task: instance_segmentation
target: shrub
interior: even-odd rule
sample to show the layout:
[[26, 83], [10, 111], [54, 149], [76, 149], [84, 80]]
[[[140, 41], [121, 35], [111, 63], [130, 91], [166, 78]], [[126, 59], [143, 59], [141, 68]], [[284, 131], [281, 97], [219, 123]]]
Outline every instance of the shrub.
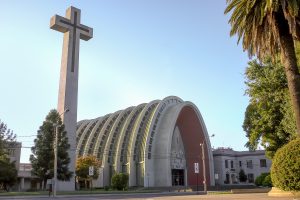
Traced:
[[112, 185], [113, 189], [122, 190], [128, 189], [127, 188], [127, 186], [129, 178], [128, 174], [121, 173], [117, 173], [112, 176]]
[[267, 176], [271, 174], [269, 173], [263, 173], [255, 179], [255, 185], [259, 186], [263, 186], [263, 183], [266, 177]]
[[105, 186], [104, 189], [106, 191], [110, 190], [109, 189], [109, 186]]
[[268, 173], [268, 174], [264, 179], [262, 183], [262, 186], [267, 187], [272, 187], [272, 182], [270, 173]]
[[271, 172], [271, 176], [274, 186], [286, 191], [300, 191], [300, 161], [299, 157], [300, 153], [300, 138], [293, 140], [278, 150], [275, 155], [272, 162]]

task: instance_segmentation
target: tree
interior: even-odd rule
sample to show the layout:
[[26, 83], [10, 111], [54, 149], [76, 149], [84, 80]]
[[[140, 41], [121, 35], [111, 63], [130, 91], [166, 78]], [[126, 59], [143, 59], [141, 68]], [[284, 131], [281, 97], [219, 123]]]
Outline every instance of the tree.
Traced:
[[279, 52], [281, 56], [281, 62], [283, 65], [287, 79], [290, 96], [295, 116], [297, 131], [300, 136], [300, 76], [296, 57], [295, 44], [295, 40], [299, 41], [300, 35], [300, 14], [299, 10], [300, 0], [294, 0], [227, 0], [227, 7], [224, 13], [226, 14], [232, 11], [229, 22], [231, 26], [230, 36], [237, 34], [238, 38], [238, 43], [242, 38], [243, 49], [248, 51], [249, 56], [257, 55], [260, 60], [269, 56], [276, 59]]
[[274, 185], [275, 186], [283, 190], [288, 191], [300, 191], [300, 161], [299, 157], [300, 153], [300, 138], [298, 138], [292, 141], [291, 141], [277, 151], [272, 161], [271, 172], [271, 178]]
[[32, 165], [32, 173], [44, 181], [46, 185], [46, 181], [54, 176], [54, 151], [55, 129], [58, 125], [58, 134], [57, 154], [58, 158], [57, 167], [57, 176], [58, 180], [70, 180], [74, 172], [70, 172], [68, 168], [68, 164], [70, 163], [70, 159], [67, 151], [68, 151], [70, 147], [66, 133], [59, 114], [56, 110], [51, 110], [37, 132], [37, 137], [34, 141], [34, 145], [31, 149], [32, 153], [30, 156], [30, 160]]
[[86, 186], [86, 182], [89, 177], [90, 179], [89, 172], [89, 167], [92, 166], [94, 167], [93, 175], [92, 177], [93, 179], [97, 179], [99, 175], [98, 169], [100, 168], [101, 164], [101, 163], [95, 156], [91, 155], [87, 156], [79, 157], [76, 162], [76, 176], [80, 179], [85, 181], [85, 188]]
[[127, 187], [128, 182], [129, 178], [128, 174], [122, 173], [117, 173], [112, 176], [112, 186], [114, 189], [121, 190], [125, 190]]
[[8, 151], [10, 147], [14, 147], [16, 143], [16, 135], [9, 129], [7, 129], [7, 125], [0, 121], [0, 187], [2, 187], [7, 191], [8, 191], [10, 187], [16, 183], [17, 179], [17, 170], [15, 164], [15, 162], [10, 162], [10, 160], [8, 156]]
[[0, 159], [0, 186], [1, 186], [7, 191], [9, 191], [9, 187], [13, 186], [17, 181], [18, 172], [15, 165], [15, 162], [10, 162], [9, 158], [2, 158], [4, 159]]
[[101, 162], [94, 156], [93, 155], [89, 155], [87, 156], [79, 157], [76, 162], [76, 175], [81, 178], [88, 178], [89, 176], [89, 167], [92, 166], [94, 167], [93, 175], [93, 179], [97, 179], [99, 175], [99, 173], [97, 169], [101, 166]]
[[242, 168], [239, 173], [239, 178], [240, 182], [246, 182], [247, 180], [247, 176]]
[[250, 102], [246, 109], [243, 128], [248, 138], [248, 141], [245, 146], [254, 151], [259, 143], [266, 149], [266, 154], [269, 158], [273, 157], [277, 149], [296, 137], [296, 126], [293, 112], [288, 91], [287, 81], [281, 64], [279, 60], [264, 59], [264, 62], [260, 63], [256, 60], [251, 61], [246, 69], [245, 75], [246, 79], [245, 83], [247, 86], [246, 93], [250, 98]]
[[16, 139], [16, 135], [14, 134], [12, 130], [8, 129], [7, 130], [7, 125], [0, 121], [0, 159], [6, 157], [8, 152], [7, 151], [7, 145], [10, 144], [10, 145], [15, 143]]

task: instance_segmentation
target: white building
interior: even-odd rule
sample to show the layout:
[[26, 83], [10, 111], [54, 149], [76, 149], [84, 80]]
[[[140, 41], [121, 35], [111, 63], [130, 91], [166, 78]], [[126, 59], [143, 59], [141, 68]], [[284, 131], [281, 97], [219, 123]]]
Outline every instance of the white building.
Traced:
[[[270, 172], [271, 163], [270, 159], [266, 158], [264, 150], [248, 151], [235, 151], [229, 148], [219, 148], [213, 151], [214, 168], [215, 178], [215, 183], [219, 185], [234, 184], [254, 184], [256, 177], [263, 173]], [[243, 169], [247, 177], [247, 181], [242, 183], [239, 179], [239, 172]]]
[[[193, 187], [200, 183], [205, 179], [208, 186], [214, 186], [213, 160], [211, 147], [209, 138], [204, 121], [197, 107], [192, 102], [184, 101], [178, 97], [174, 96], [170, 96], [160, 100], [156, 100], [127, 108], [95, 119], [83, 120], [77, 123], [77, 130], [76, 134], [77, 142], [77, 149], [76, 153], [77, 157], [93, 155], [102, 162], [101, 171], [99, 178], [93, 185], [98, 187], [109, 186], [112, 174], [121, 172], [129, 174], [129, 187], [133, 186], [144, 187], [167, 187], [178, 186]], [[207, 161], [205, 163], [205, 172], [202, 170], [195, 174], [194, 164], [198, 162], [200, 170], [204, 168], [200, 157], [204, 154]], [[202, 150], [200, 144], [204, 144], [204, 152]]]
[[[212, 151], [213, 155], [213, 164], [209, 164], [214, 166], [215, 181], [216, 185], [221, 185], [254, 184], [254, 179], [262, 173], [269, 172], [271, 165], [271, 160], [265, 157], [265, 150], [249, 151], [235, 151], [231, 149], [227, 148], [219, 148]], [[19, 166], [18, 176], [19, 180], [15, 187], [11, 188], [14, 190], [25, 191], [31, 189], [36, 190], [40, 189], [38, 182], [38, 179], [31, 176], [31, 164], [20, 163]], [[239, 180], [239, 173], [242, 168], [247, 176], [247, 181], [242, 183]], [[179, 183], [173, 186], [180, 185], [180, 179], [179, 178]], [[202, 168], [200, 164], [200, 172]], [[182, 181], [184, 182], [184, 178]]]
[[11, 190], [16, 191], [24, 191], [34, 189], [39, 189], [38, 179], [37, 178], [32, 176], [31, 172], [32, 168], [31, 163], [20, 163], [21, 152], [22, 144], [21, 142], [11, 142], [13, 143], [9, 143], [6, 147], [7, 149], [10, 162], [15, 162], [16, 169], [18, 170], [18, 178], [17, 182], [11, 189]]
[[39, 181], [37, 177], [32, 176], [31, 172], [32, 168], [32, 167], [31, 163], [20, 163], [18, 171], [18, 180], [17, 187], [18, 191], [36, 190], [40, 189]]

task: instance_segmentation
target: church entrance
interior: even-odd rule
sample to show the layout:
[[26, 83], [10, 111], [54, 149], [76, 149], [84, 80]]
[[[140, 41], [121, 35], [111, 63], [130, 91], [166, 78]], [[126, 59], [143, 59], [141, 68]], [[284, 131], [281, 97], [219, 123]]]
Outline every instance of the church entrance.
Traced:
[[182, 169], [172, 169], [172, 186], [184, 186], [184, 170]]

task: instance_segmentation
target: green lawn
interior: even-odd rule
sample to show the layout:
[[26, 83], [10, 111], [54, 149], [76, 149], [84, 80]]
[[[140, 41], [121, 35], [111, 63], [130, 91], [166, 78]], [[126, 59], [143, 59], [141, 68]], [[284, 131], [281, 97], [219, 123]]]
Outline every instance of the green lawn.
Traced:
[[[64, 192], [57, 192], [57, 195], [72, 195], [91, 194], [110, 194], [115, 193], [113, 194], [126, 193], [150, 193], [159, 192], [159, 190], [143, 189], [137, 189], [133, 190], [133, 189], [125, 191], [110, 190], [98, 189], [93, 189], [92, 191], [90, 190], [68, 191]], [[38, 191], [20, 192], [10, 192], [0, 191], [0, 196], [31, 196], [40, 195], [42, 196], [49, 195], [49, 192], [47, 191]]]
[[207, 191], [209, 192], [206, 194], [211, 195], [226, 194], [232, 194], [232, 192], [230, 191]]

